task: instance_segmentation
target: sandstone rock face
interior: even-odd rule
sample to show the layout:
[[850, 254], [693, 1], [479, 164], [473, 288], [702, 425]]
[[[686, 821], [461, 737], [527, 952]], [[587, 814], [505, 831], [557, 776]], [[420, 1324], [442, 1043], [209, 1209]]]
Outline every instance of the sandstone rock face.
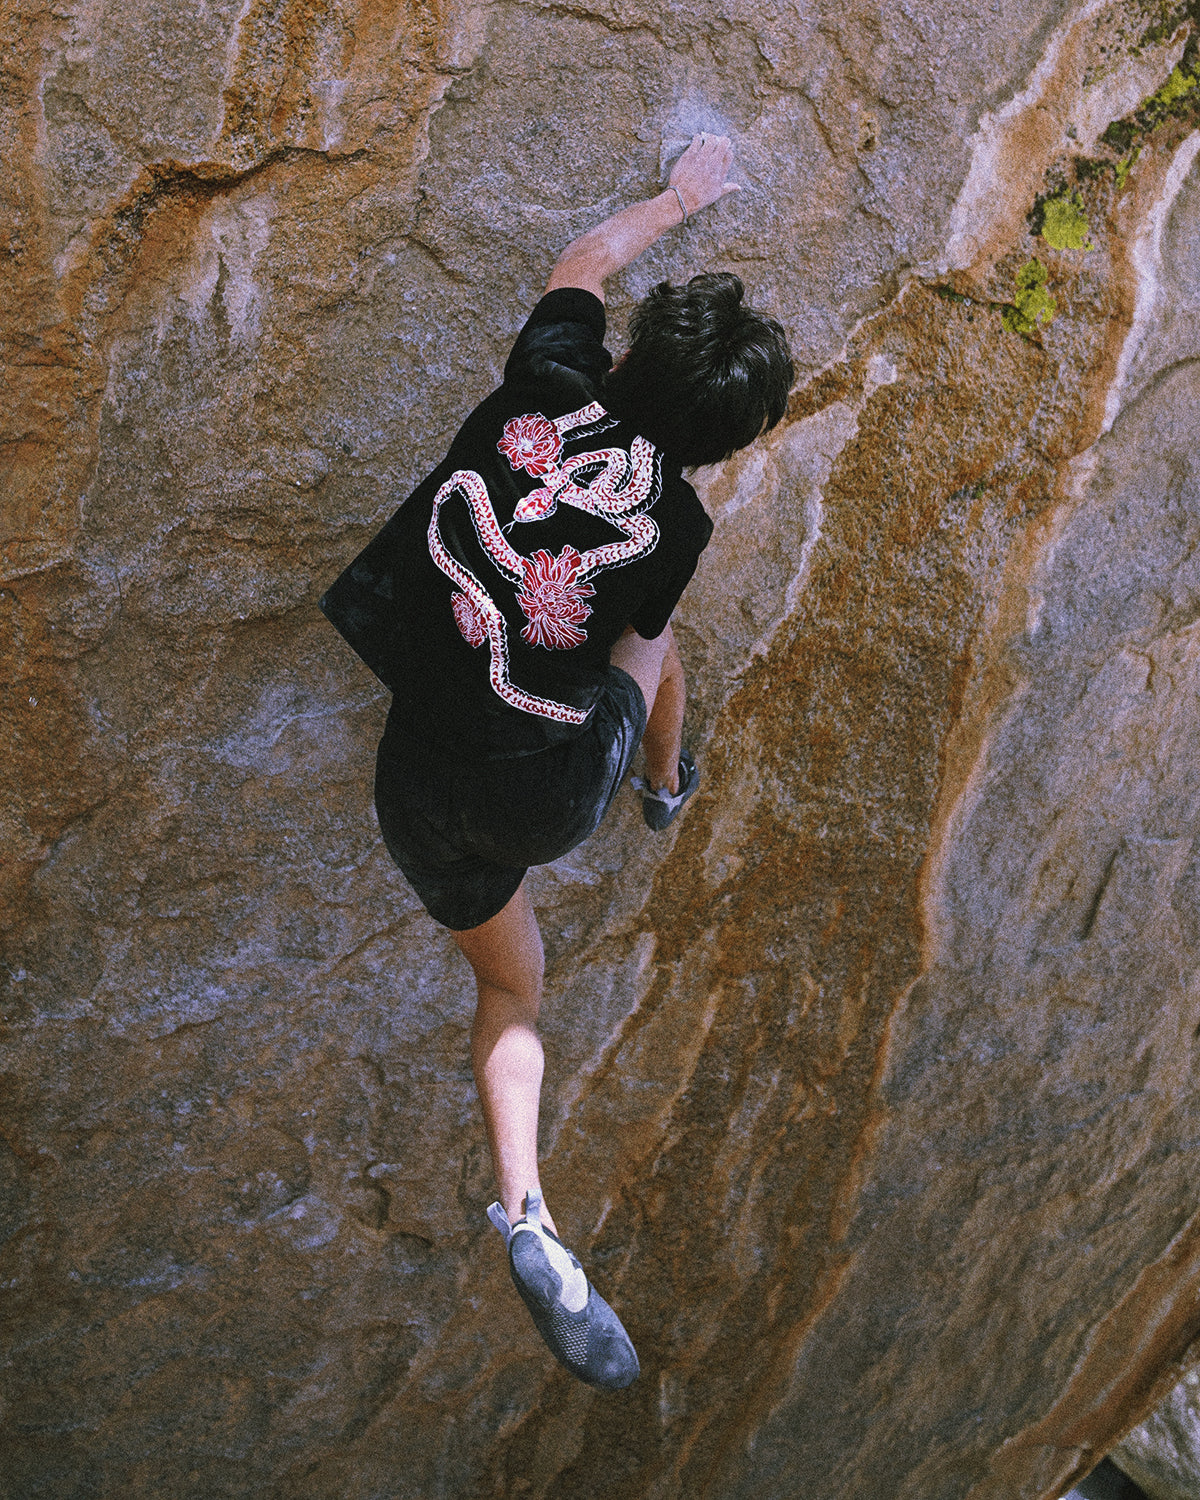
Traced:
[[1151, 1500], [1191, 1500], [1200, 1490], [1200, 1372], [1192, 1369], [1142, 1425], [1126, 1436], [1111, 1455], [1119, 1467], [1139, 1484]]
[[[606, 0], [597, 7], [310, 0], [156, 8], [139, 0], [9, 1], [3, 25], [4, 483], [5, 1042], [2, 1138], [8, 1494], [66, 1497], [645, 1497], [1034, 1500], [1061, 1494], [1178, 1381], [1200, 1331], [1196, 1170], [1200, 925], [1200, 280], [1197, 49], [1192, 9], [1085, 0], [784, 5]], [[688, 727], [707, 779], [675, 833], [651, 841], [629, 796], [589, 845], [532, 877], [547, 943], [545, 1185], [564, 1228], [635, 1335], [645, 1373], [628, 1393], [602, 1398], [557, 1371], [531, 1333], [482, 1212], [492, 1190], [466, 1050], [472, 999], [462, 963], [387, 861], [370, 810], [371, 761], [387, 698], [316, 613], [315, 598], [436, 458], [468, 407], [489, 390], [559, 248], [600, 216], [648, 191], [694, 128], [731, 133], [745, 190], [656, 247], [612, 288], [615, 343], [633, 300], [662, 276], [728, 266], [790, 330], [802, 372], [787, 420], [763, 445], [701, 478], [717, 529], [677, 629], [694, 688]]]

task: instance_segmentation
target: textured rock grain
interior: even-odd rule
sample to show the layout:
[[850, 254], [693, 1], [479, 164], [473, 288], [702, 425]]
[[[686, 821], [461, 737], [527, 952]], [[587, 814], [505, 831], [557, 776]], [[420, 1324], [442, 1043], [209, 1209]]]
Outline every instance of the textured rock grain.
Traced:
[[1197, 1399], [1197, 1388], [1200, 1384], [1200, 1372], [1192, 1370], [1139, 1427], [1125, 1437], [1111, 1455], [1121, 1469], [1139, 1484], [1150, 1500], [1190, 1500], [1200, 1489], [1200, 1404]]
[[[1175, 1385], [1200, 1336], [1200, 1222], [1196, 1209], [1200, 786], [1196, 622], [1200, 615], [1200, 273], [1197, 90], [1159, 107], [1155, 91], [1197, 71], [1193, 10], [1042, 0], [896, 5], [391, 5], [315, 0], [188, 8], [9, 2], [4, 21], [2, 239], [13, 274], [0, 314], [4, 351], [5, 1032], [2, 1170], [9, 1488], [24, 1496], [568, 1497], [1050, 1500]], [[627, 1394], [601, 1399], [551, 1366], [527, 1326], [482, 1213], [491, 1188], [467, 1054], [471, 999], [461, 964], [385, 858], [368, 801], [384, 695], [317, 615], [317, 595], [433, 460], [467, 408], [489, 389], [559, 247], [600, 215], [656, 185], [669, 155], [701, 127], [734, 136], [745, 190], [655, 249], [612, 288], [613, 327], [654, 280], [714, 265], [736, 269], [791, 332], [802, 373], [786, 422], [759, 448], [701, 478], [716, 528], [677, 631], [695, 688], [688, 726], [707, 778], [676, 834], [649, 841], [630, 797], [591, 843], [533, 878], [549, 951], [544, 1177], [560, 1218], [636, 1337], [645, 1375]], [[1039, 259], [1056, 314], [1026, 337], [1005, 328], [1022, 266]], [[1054, 249], [1037, 233], [1041, 200], [1075, 192], [1090, 248]]]

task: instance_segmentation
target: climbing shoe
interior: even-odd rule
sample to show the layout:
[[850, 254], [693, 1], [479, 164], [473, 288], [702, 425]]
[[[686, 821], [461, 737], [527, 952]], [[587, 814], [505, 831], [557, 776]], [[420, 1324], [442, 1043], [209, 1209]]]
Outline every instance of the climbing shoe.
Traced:
[[616, 1314], [590, 1284], [577, 1258], [540, 1220], [541, 1195], [533, 1192], [526, 1195], [524, 1216], [511, 1225], [501, 1203], [493, 1203], [486, 1212], [493, 1225], [506, 1239], [512, 1278], [533, 1319], [536, 1329], [555, 1358], [573, 1375], [592, 1386], [607, 1390], [622, 1390], [636, 1379], [641, 1369], [633, 1345]]
[[700, 774], [692, 756], [685, 749], [679, 757], [679, 792], [673, 795], [665, 788], [653, 788], [646, 778], [632, 777], [632, 785], [643, 794], [643, 818], [648, 827], [656, 831], [664, 830], [676, 817], [686, 801], [693, 795], [699, 786]]

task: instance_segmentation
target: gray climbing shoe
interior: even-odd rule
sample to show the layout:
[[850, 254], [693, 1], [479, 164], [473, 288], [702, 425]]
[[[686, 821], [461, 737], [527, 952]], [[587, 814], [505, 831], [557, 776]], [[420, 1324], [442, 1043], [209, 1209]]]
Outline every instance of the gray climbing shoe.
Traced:
[[616, 1314], [590, 1284], [577, 1258], [540, 1221], [541, 1195], [530, 1192], [525, 1199], [525, 1216], [511, 1225], [500, 1202], [488, 1207], [488, 1218], [506, 1240], [512, 1278], [542, 1338], [556, 1359], [578, 1379], [604, 1390], [620, 1390], [631, 1384], [641, 1371], [634, 1347]]
[[684, 804], [697, 790], [700, 780], [700, 773], [689, 751], [683, 750], [680, 755], [678, 768], [679, 774], [679, 792], [673, 795], [665, 788], [653, 788], [646, 778], [632, 777], [632, 785], [643, 794], [643, 819], [652, 830], [660, 831], [666, 828], [676, 817]]

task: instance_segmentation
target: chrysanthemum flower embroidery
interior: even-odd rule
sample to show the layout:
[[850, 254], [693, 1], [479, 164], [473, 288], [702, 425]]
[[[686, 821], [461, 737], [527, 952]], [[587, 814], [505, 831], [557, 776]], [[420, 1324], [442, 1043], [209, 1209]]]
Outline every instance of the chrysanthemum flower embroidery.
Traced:
[[509, 420], [505, 425], [502, 437], [496, 447], [505, 454], [513, 470], [524, 469], [530, 476], [541, 476], [556, 468], [562, 451], [562, 439], [556, 427], [540, 414], [527, 414]]
[[577, 627], [593, 612], [583, 600], [596, 592], [591, 584], [574, 582], [582, 560], [576, 548], [567, 545], [556, 559], [544, 549], [523, 560], [524, 578], [516, 599], [529, 622], [520, 634], [528, 644], [563, 649], [574, 647], [586, 641], [586, 633]]
[[487, 629], [483, 615], [465, 593], [455, 592], [452, 599], [452, 608], [456, 623], [463, 637], [470, 646], [475, 647], [482, 645], [487, 638]]

